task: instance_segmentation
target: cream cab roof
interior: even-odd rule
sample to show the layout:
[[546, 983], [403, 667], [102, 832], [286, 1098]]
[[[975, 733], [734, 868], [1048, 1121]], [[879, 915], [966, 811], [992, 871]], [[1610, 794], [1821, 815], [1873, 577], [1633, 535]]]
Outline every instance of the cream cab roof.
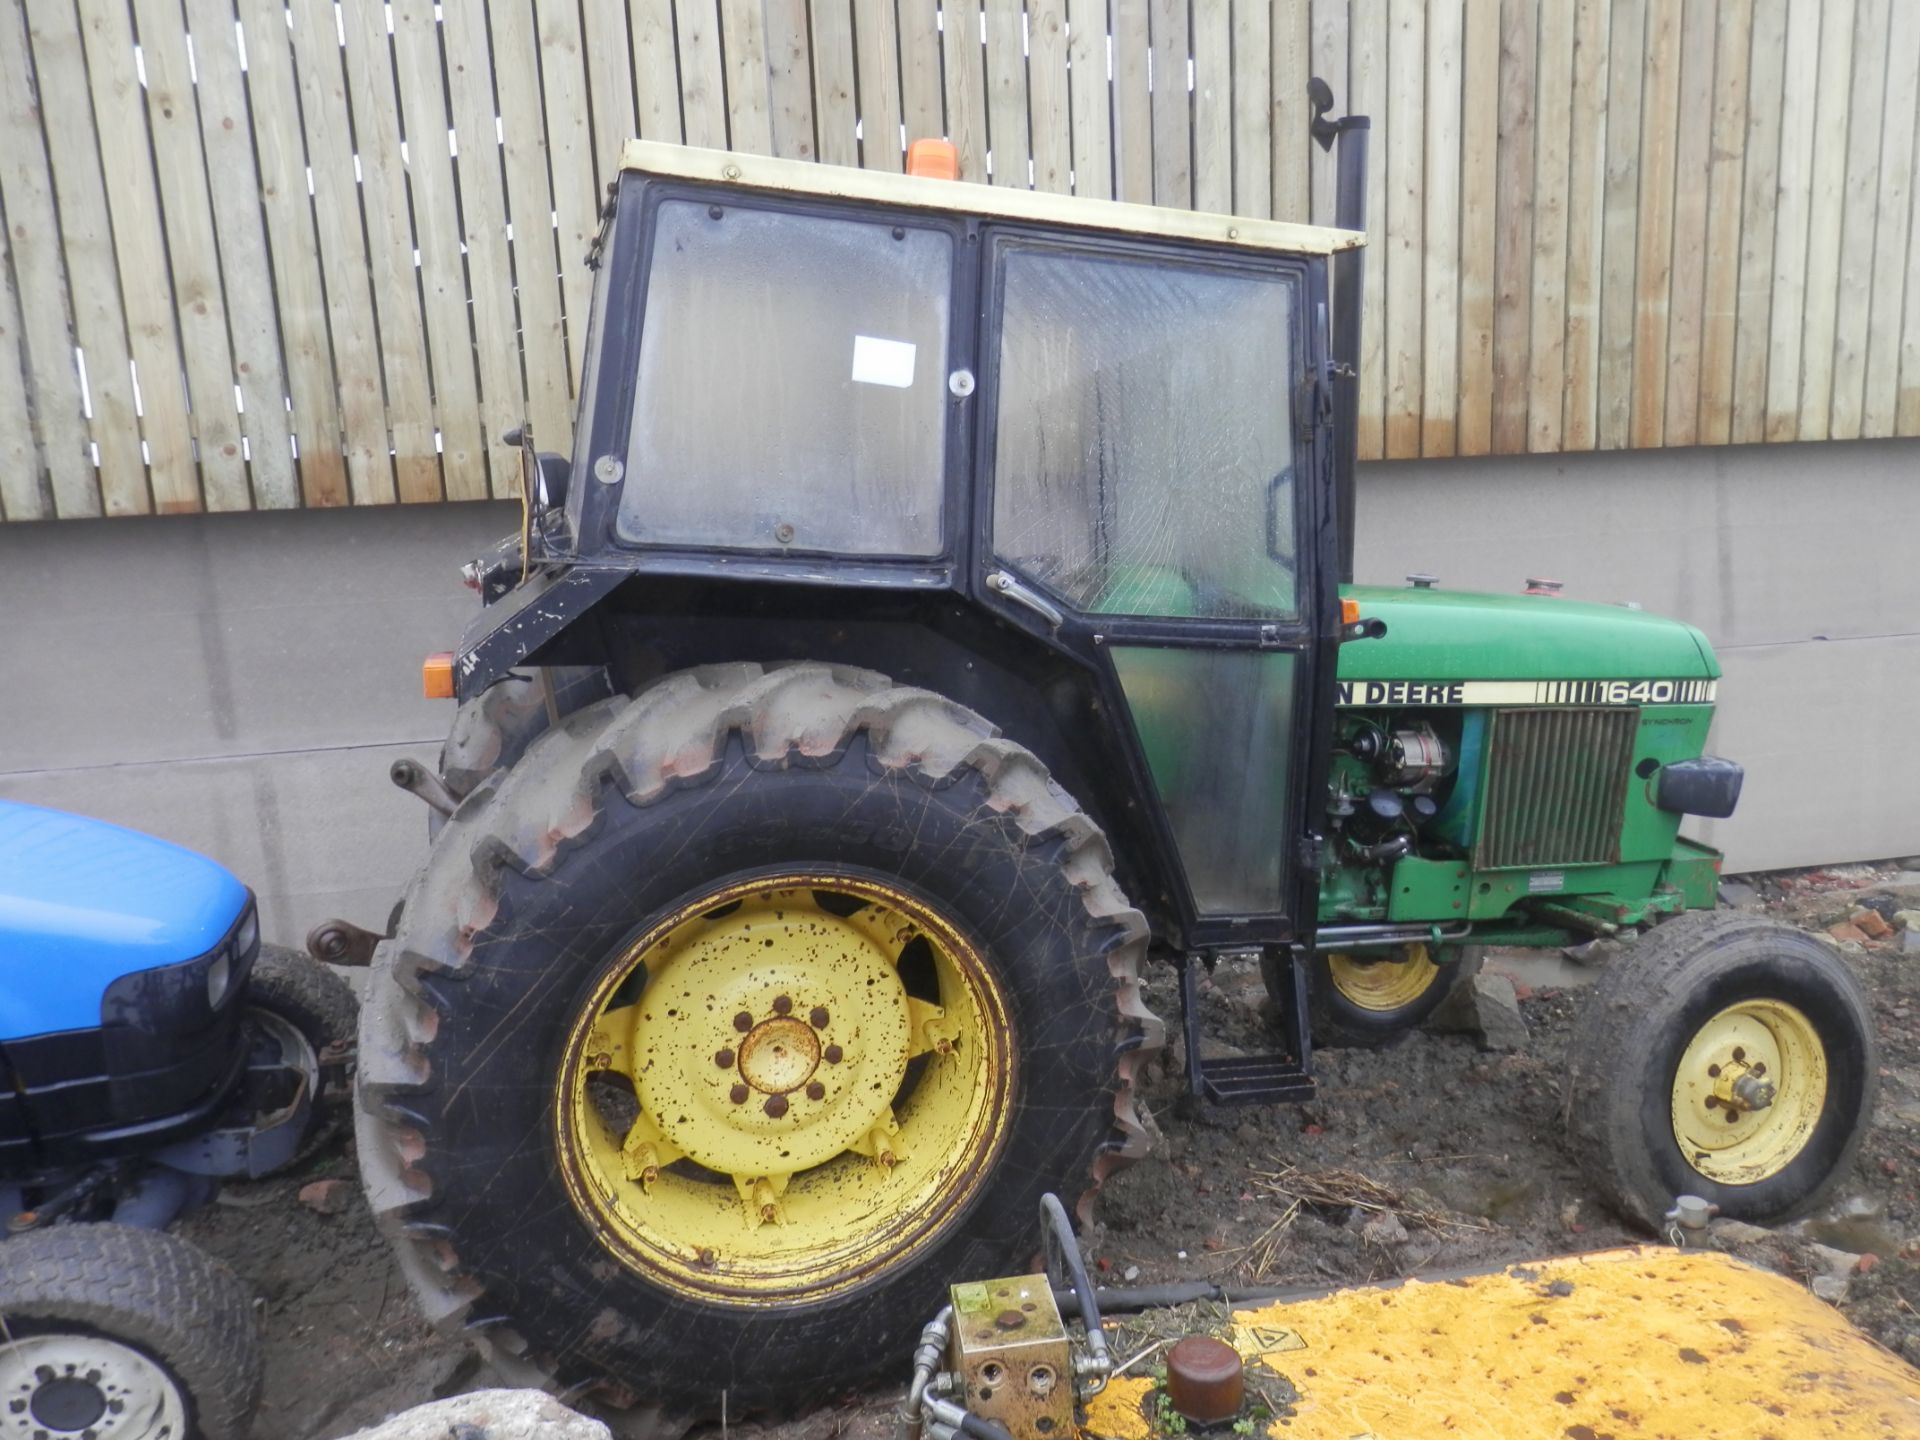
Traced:
[[1364, 233], [1333, 228], [1056, 194], [1019, 188], [938, 179], [634, 139], [622, 148], [622, 169], [658, 176], [977, 217], [1031, 222], [1286, 253], [1326, 255], [1364, 245]]

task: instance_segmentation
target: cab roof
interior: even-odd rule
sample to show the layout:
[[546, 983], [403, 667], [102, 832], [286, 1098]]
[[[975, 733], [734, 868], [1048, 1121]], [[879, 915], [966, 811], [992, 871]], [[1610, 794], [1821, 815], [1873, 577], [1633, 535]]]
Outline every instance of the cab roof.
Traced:
[[622, 150], [621, 169], [656, 176], [961, 215], [1028, 222], [1274, 252], [1326, 255], [1364, 245], [1363, 232], [1157, 206], [1077, 197], [1021, 188], [917, 177], [886, 172], [633, 139]]

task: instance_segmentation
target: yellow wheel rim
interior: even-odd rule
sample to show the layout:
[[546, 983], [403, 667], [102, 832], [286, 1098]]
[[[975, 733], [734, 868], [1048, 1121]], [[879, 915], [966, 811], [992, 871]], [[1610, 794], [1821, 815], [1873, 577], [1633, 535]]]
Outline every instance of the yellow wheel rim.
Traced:
[[1672, 1126], [1677, 1143], [1693, 1168], [1710, 1180], [1729, 1185], [1753, 1184], [1780, 1173], [1801, 1153], [1819, 1122], [1829, 1082], [1826, 1052], [1813, 1025], [1800, 1010], [1781, 1001], [1758, 999], [1732, 1005], [1704, 1022], [1682, 1054], [1672, 1085]]
[[910, 1262], [957, 1220], [989, 1173], [1012, 1107], [1012, 1047], [1006, 996], [976, 947], [923, 901], [876, 879], [796, 873], [723, 887], [684, 905], [633, 941], [609, 966], [570, 1027], [558, 1081], [555, 1115], [560, 1169], [571, 1199], [614, 1256], [658, 1285], [714, 1303], [801, 1302], [846, 1289]]
[[1436, 981], [1440, 971], [1426, 944], [1418, 943], [1402, 947], [1395, 955], [1330, 953], [1327, 958], [1333, 984], [1341, 995], [1356, 1006], [1374, 1012], [1393, 1012], [1421, 998]]

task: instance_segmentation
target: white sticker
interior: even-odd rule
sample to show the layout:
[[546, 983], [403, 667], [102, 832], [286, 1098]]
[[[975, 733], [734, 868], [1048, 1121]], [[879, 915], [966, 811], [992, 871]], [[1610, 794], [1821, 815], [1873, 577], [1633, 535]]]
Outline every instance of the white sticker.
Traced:
[[1565, 884], [1565, 873], [1556, 871], [1531, 873], [1528, 878], [1528, 893], [1553, 893], [1563, 891]]
[[913, 343], [861, 335], [855, 335], [851, 377], [854, 382], [901, 388], [910, 388], [914, 378], [916, 347]]

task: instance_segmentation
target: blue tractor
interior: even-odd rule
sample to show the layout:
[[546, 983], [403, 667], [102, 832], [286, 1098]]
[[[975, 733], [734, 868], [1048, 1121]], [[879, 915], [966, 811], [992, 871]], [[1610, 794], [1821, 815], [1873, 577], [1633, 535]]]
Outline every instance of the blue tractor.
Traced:
[[253, 894], [227, 870], [197, 853], [108, 824], [27, 805], [0, 801], [0, 1291], [0, 1440], [234, 1440], [244, 1434], [260, 1388], [260, 1352], [251, 1298], [237, 1276], [165, 1228], [232, 1178], [260, 1178], [290, 1164], [312, 1146], [347, 1087], [356, 1018], [353, 994], [337, 976], [309, 957], [261, 944]]

